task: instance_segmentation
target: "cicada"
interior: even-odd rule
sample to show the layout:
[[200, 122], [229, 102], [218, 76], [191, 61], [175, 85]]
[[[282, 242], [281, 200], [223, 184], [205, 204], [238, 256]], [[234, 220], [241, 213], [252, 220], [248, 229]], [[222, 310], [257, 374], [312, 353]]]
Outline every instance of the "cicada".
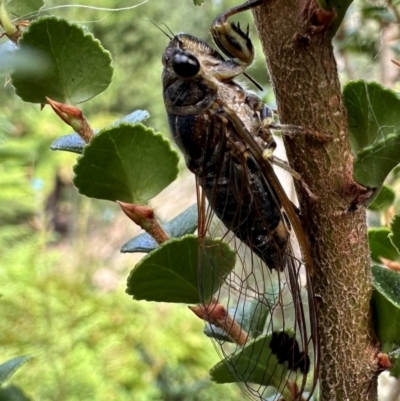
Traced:
[[[163, 55], [163, 96], [172, 135], [183, 153], [189, 170], [195, 175], [198, 187], [199, 220], [198, 225], [199, 247], [208, 247], [208, 238], [217, 236], [234, 248], [237, 254], [236, 268], [227, 275], [221, 276], [219, 289], [212, 299], [202, 299], [202, 283], [199, 279], [200, 305], [192, 309], [207, 322], [205, 332], [217, 342], [224, 359], [210, 373], [216, 382], [240, 382], [248, 394], [259, 400], [272, 399], [299, 400], [310, 397], [316, 386], [319, 353], [318, 330], [312, 283], [312, 264], [305, 235], [296, 209], [288, 198], [275, 174], [271, 163], [274, 158], [264, 156], [272, 153], [276, 146], [272, 133], [272, 111], [258, 96], [242, 87], [234, 78], [246, 73], [254, 58], [254, 48], [249, 36], [249, 26], [244, 32], [239, 25], [228, 21], [230, 16], [262, 4], [263, 0], [253, 0], [219, 15], [211, 25], [211, 35], [222, 54], [200, 39], [185, 33], [169, 36], [170, 41]], [[199, 260], [199, 272], [203, 268]]]

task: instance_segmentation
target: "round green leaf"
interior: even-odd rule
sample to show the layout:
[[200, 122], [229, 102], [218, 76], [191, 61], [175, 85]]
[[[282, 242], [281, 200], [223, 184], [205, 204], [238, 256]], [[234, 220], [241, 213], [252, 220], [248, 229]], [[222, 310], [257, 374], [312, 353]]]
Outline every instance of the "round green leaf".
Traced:
[[90, 197], [113, 201], [117, 200], [135, 204], [143, 204], [156, 195], [176, 179], [178, 172], [178, 155], [171, 147], [169, 141], [160, 134], [156, 134], [153, 130], [141, 124], [132, 125], [122, 124], [116, 127], [104, 129], [97, 134], [84, 149], [82, 156], [78, 158], [77, 163], [74, 167], [75, 176], [73, 181], [80, 193]]
[[[201, 267], [199, 271], [199, 240], [197, 236], [189, 235], [179, 239], [173, 239], [166, 242], [142, 259], [131, 272], [128, 279], [126, 292], [135, 299], [160, 302], [185, 303], [199, 303], [201, 298], [206, 303], [221, 285], [222, 279], [228, 275], [235, 266], [235, 252], [226, 244], [218, 240], [208, 240], [207, 247], [202, 248], [201, 259]], [[202, 286], [200, 295], [199, 286], [200, 281]]]
[[[162, 225], [165, 232], [172, 238], [180, 238], [187, 234], [191, 234], [196, 230], [198, 217], [197, 208], [197, 204], [194, 204], [170, 221]], [[146, 233], [145, 233], [133, 238], [123, 245], [121, 249], [121, 253], [129, 253], [140, 252], [149, 253], [159, 246], [152, 236]]]
[[389, 238], [389, 234], [391, 234], [391, 229], [384, 227], [378, 228], [372, 228], [368, 230], [368, 236], [371, 253], [371, 258], [376, 262], [380, 262], [380, 257], [382, 257], [394, 261], [399, 260], [400, 256], [397, 250], [393, 245]]
[[400, 163], [400, 129], [396, 133], [388, 135], [380, 140], [376, 140], [375, 144], [365, 148], [361, 151], [357, 153], [354, 165], [354, 176], [356, 181], [367, 187], [376, 188], [380, 188], [390, 171]]
[[383, 87], [376, 82], [352, 81], [346, 85], [343, 92], [344, 102], [348, 112], [348, 123], [352, 148], [356, 156], [354, 166], [354, 176], [357, 181], [366, 187], [379, 188], [388, 174], [400, 161], [400, 100], [396, 93]]
[[397, 106], [400, 106], [400, 100], [395, 92], [384, 88], [379, 84], [375, 82], [367, 82], [363, 80], [349, 82], [344, 88], [343, 93], [344, 100], [348, 113], [348, 122], [351, 135], [351, 144], [354, 151], [357, 152], [369, 146], [373, 145], [375, 141], [393, 133], [395, 127], [399, 127], [400, 119]]
[[12, 82], [18, 95], [25, 101], [35, 103], [46, 104], [45, 96], [62, 103], [75, 105], [89, 100], [106, 89], [111, 81], [113, 70], [111, 63], [111, 56], [90, 33], [85, 33], [83, 29], [77, 25], [71, 24], [64, 20], [53, 17], [44, 17], [32, 23], [19, 41], [20, 47], [16, 54], [26, 57], [26, 66], [30, 64], [35, 57], [46, 62], [43, 68], [37, 69], [18, 68], [11, 74]]
[[372, 277], [374, 290], [372, 302], [374, 313], [374, 318], [375, 330], [381, 344], [383, 352], [390, 352], [396, 346], [400, 346], [400, 327], [399, 323], [400, 319], [400, 273], [395, 272], [380, 266], [374, 265], [372, 268]]
[[[50, 150], [57, 150], [66, 151], [79, 154], [82, 154], [84, 146], [86, 146], [86, 143], [79, 134], [74, 133], [63, 136], [54, 140], [50, 146]], [[149, 113], [145, 110], [136, 110], [136, 111], [110, 124], [107, 128], [115, 127], [122, 123], [127, 123], [134, 124], [138, 123], [143, 122], [149, 118]], [[95, 130], [94, 133], [97, 134], [100, 130]]]
[[368, 206], [368, 209], [374, 211], [386, 211], [389, 207], [393, 205], [396, 196], [394, 190], [390, 187], [386, 185], [383, 185], [379, 193], [372, 203]]
[[286, 378], [289, 371], [285, 364], [280, 364], [276, 356], [271, 352], [270, 343], [272, 339], [272, 333], [270, 334], [261, 336], [256, 339], [251, 341], [243, 348], [241, 348], [216, 364], [210, 371], [210, 375], [212, 380], [218, 383], [227, 383], [244, 382], [257, 384], [267, 386], [272, 386], [281, 391]]

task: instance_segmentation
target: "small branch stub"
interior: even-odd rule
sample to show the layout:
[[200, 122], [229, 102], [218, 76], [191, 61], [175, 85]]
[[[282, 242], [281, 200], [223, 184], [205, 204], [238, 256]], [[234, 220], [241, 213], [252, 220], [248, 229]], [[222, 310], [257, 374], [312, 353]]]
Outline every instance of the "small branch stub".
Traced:
[[46, 97], [47, 102], [51, 106], [53, 110], [64, 122], [72, 127], [82, 138], [87, 144], [90, 140], [94, 135], [94, 134], [88, 122], [80, 109], [74, 106], [65, 104], [58, 102]]
[[248, 340], [249, 336], [240, 326], [229, 314], [224, 306], [216, 301], [212, 301], [209, 305], [188, 306], [190, 310], [203, 320], [208, 322], [225, 331], [231, 340], [237, 344], [241, 346], [245, 345]]
[[378, 365], [381, 371], [388, 370], [386, 369], [391, 369], [393, 366], [388, 355], [383, 353], [380, 353], [377, 355], [378, 359]]
[[382, 257], [379, 258], [383, 265], [387, 267], [389, 269], [393, 271], [395, 271], [400, 272], [400, 263], [395, 261], [390, 260]]
[[169, 237], [160, 224], [155, 216], [153, 209], [147, 206], [133, 204], [117, 201], [120, 206], [122, 210], [134, 223], [138, 225], [155, 239], [158, 244], [161, 244], [169, 239]]
[[311, 24], [309, 28], [309, 33], [313, 35], [318, 34], [325, 32], [330, 28], [332, 21], [335, 16], [334, 11], [329, 10], [325, 10], [321, 8], [316, 8], [313, 12], [309, 20]]

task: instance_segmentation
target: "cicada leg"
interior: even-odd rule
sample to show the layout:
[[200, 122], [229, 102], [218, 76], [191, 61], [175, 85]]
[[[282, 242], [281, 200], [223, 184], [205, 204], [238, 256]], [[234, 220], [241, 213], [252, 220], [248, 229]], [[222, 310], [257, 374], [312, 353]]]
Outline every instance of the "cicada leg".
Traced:
[[[229, 59], [224, 62], [219, 64], [215, 69], [214, 74], [216, 78], [222, 81], [229, 80], [243, 73], [252, 64], [254, 57], [254, 50], [253, 45], [249, 37], [249, 27], [248, 25], [245, 32], [241, 29], [240, 24], [231, 23], [227, 21], [230, 16], [245, 11], [262, 4], [264, 0], [254, 0], [233, 8], [217, 16], [211, 26], [210, 31], [214, 41], [218, 47]], [[259, 86], [256, 82], [249, 77], [255, 84]]]
[[239, 22], [237, 25], [227, 22], [228, 18], [236, 14], [258, 6], [262, 4], [265, 0], [254, 0], [230, 9], [225, 12], [218, 15], [213, 22], [210, 30], [213, 38], [220, 50], [230, 58], [241, 64], [248, 66], [252, 63], [254, 56], [254, 51], [253, 46], [249, 37], [249, 26], [247, 26], [246, 32], [242, 31]]
[[271, 108], [270, 108], [263, 102], [261, 98], [251, 92], [246, 94], [245, 102], [254, 113], [255, 117], [259, 118], [260, 124], [258, 130], [254, 130], [257, 131], [251, 133], [263, 151], [269, 149], [271, 155], [277, 146], [275, 140], [269, 127], [273, 122], [273, 116], [274, 114]]
[[277, 145], [272, 134], [273, 131], [278, 130], [287, 135], [292, 135], [295, 133], [300, 133], [305, 134], [309, 132], [302, 127], [287, 125], [282, 125], [275, 123], [273, 117], [274, 113], [272, 109], [267, 105], [256, 95], [249, 93], [246, 97], [246, 103], [255, 113], [259, 115], [260, 125], [258, 132], [252, 134], [262, 151], [262, 158], [283, 169], [289, 173], [293, 178], [299, 181], [307, 193], [311, 198], [315, 199], [315, 195], [311, 191], [302, 178], [300, 174], [290, 167], [287, 162], [277, 157], [273, 154], [277, 146]]

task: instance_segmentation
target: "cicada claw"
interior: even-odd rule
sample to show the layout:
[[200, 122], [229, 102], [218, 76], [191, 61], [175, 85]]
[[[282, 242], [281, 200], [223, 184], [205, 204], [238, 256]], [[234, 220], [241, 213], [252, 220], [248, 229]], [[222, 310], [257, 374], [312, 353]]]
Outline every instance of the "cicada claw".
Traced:
[[241, 28], [239, 23], [236, 24], [226, 21], [231, 16], [262, 4], [263, 0], [254, 0], [233, 8], [217, 16], [212, 23], [210, 30], [213, 40], [218, 47], [229, 59], [225, 63], [221, 63], [217, 72], [219, 79], [228, 80], [233, 78], [243, 73], [258, 87], [260, 88], [259, 84], [246, 74], [245, 71], [249, 65], [254, 61], [254, 48], [249, 36], [249, 26], [247, 26], [245, 33]]
[[227, 22], [222, 22], [219, 20], [215, 20], [211, 28], [211, 34], [215, 43], [223, 53], [240, 65], [244, 65], [246, 68], [254, 61], [254, 47], [247, 33], [243, 32], [238, 24]]

